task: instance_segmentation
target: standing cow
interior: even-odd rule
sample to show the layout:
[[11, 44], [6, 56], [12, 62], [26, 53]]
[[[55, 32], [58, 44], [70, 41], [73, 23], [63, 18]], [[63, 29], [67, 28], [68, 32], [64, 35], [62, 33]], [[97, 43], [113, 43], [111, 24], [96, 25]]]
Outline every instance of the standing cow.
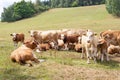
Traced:
[[97, 49], [98, 47], [98, 51], [100, 51], [100, 55], [101, 61], [104, 61], [105, 56], [106, 58], [106, 60], [109, 61], [108, 53], [107, 52], [108, 46], [106, 40], [105, 40], [101, 38], [100, 38], [98, 42]]
[[105, 39], [107, 42], [108, 47], [110, 44], [116, 45], [119, 45], [120, 47], [120, 30], [106, 30], [108, 31], [104, 31], [100, 33], [100, 37]]
[[87, 58], [87, 63], [90, 63], [90, 60], [91, 56], [94, 60], [94, 62], [96, 62], [97, 52], [97, 45], [98, 39], [96, 35], [96, 33], [92, 32], [94, 31], [89, 30], [88, 29], [86, 33], [82, 35], [82, 43], [81, 41], [82, 45], [82, 53], [81, 58], [85, 57], [83, 56], [86, 52]]
[[22, 33], [13, 33], [9, 35], [13, 37], [12, 39], [14, 43], [14, 46], [17, 47], [19, 42], [23, 43], [25, 38], [25, 35]]

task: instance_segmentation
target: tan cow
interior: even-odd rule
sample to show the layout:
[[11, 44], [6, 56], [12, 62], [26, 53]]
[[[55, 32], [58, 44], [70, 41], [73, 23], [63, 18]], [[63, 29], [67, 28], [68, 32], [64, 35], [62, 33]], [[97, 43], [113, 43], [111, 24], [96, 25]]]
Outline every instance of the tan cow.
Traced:
[[90, 30], [87, 30], [86, 34], [83, 34], [82, 37], [82, 43], [81, 41], [82, 47], [82, 53], [81, 58], [83, 58], [85, 53], [86, 53], [87, 59], [87, 63], [90, 63], [90, 60], [91, 56], [94, 60], [94, 62], [96, 62], [97, 52], [97, 47], [98, 39], [96, 35], [97, 34]]
[[51, 48], [50, 44], [46, 43], [42, 43], [40, 44], [39, 45], [39, 50], [41, 51], [45, 51], [50, 49]]
[[25, 35], [22, 33], [13, 33], [9, 35], [14, 37], [12, 39], [14, 43], [14, 46], [17, 47], [18, 43], [19, 42], [23, 43], [25, 38]]
[[18, 48], [11, 53], [10, 57], [13, 62], [16, 62], [22, 65], [23, 64], [30, 64], [28, 65], [32, 66], [32, 61], [37, 62], [35, 63], [39, 63], [39, 61], [35, 55], [34, 53], [33, 55], [33, 50], [37, 47], [37, 43], [35, 41], [29, 40], [31, 41], [26, 41], [23, 45]]
[[76, 43], [78, 44], [75, 44], [75, 51], [80, 52], [82, 52], [82, 45], [80, 43]]

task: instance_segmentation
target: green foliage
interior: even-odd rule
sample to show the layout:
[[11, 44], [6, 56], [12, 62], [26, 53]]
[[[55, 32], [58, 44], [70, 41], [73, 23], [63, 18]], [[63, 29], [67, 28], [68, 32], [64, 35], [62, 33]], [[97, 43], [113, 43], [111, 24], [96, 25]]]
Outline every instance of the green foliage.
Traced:
[[1, 21], [4, 22], [10, 22], [23, 19], [26, 18], [28, 18], [32, 16], [37, 13], [40, 13], [44, 11], [49, 9], [49, 7], [45, 5], [43, 6], [41, 2], [38, 0], [36, 0], [36, 3], [34, 4], [30, 1], [31, 2], [26, 2], [23, 0], [21, 2], [15, 3], [7, 8], [4, 8], [4, 11], [1, 16]]
[[106, 0], [106, 8], [108, 12], [109, 13], [115, 16], [116, 16], [120, 17], [120, 0]]
[[101, 4], [105, 3], [105, 0], [50, 0], [51, 4], [52, 9], [53, 8], [58, 7], [73, 7], [82, 6], [95, 5]]
[[19, 19], [31, 17], [35, 12], [35, 11], [31, 5], [34, 5], [30, 2], [25, 2], [24, 0], [15, 4], [14, 9], [15, 14], [20, 15], [22, 17]]
[[30, 2], [32, 1], [28, 2], [25, 2], [25, 0], [23, 0], [17, 3], [15, 3], [7, 8], [4, 8], [4, 11], [1, 16], [1, 21], [3, 22], [7, 21], [5, 22], [10, 22], [20, 20], [26, 18], [28, 18], [36, 14], [41, 13], [51, 8], [67, 7], [72, 7], [85, 6], [94, 5], [101, 4], [105, 2], [105, 0], [46, 0], [44, 1], [36, 0], [35, 3]]
[[7, 21], [8, 22], [16, 20], [15, 19], [14, 9], [14, 5], [9, 6], [8, 8], [4, 8], [4, 13], [2, 13], [1, 18], [1, 20], [2, 22]]
[[78, 0], [76, 0], [72, 3], [72, 7], [77, 7], [78, 5]]

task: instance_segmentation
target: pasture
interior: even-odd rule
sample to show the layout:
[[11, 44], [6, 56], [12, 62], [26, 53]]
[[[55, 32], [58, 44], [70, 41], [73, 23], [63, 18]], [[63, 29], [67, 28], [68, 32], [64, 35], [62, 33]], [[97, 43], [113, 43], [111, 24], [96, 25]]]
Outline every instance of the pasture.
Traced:
[[[120, 57], [111, 56], [110, 58], [111, 58], [110, 62], [105, 62], [107, 61], [102, 62], [98, 61], [99, 62], [95, 64], [92, 62], [91, 64], [87, 64], [85, 59], [80, 59], [80, 53], [79, 53], [72, 51], [57, 51], [55, 57], [54, 53], [55, 53], [54, 49], [53, 51], [50, 50], [46, 52], [39, 53], [35, 53], [39, 59], [43, 59], [46, 61], [45, 62], [38, 64], [36, 64], [32, 67], [24, 66], [20, 66], [20, 65], [16, 63], [12, 63], [9, 57], [11, 52], [15, 49], [14, 48], [13, 43], [11, 39], [10, 33], [16, 32], [17, 33], [25, 33], [25, 36], [27, 40], [30, 36], [28, 32], [30, 30], [42, 30], [61, 29], [65, 29], [63, 28], [72, 29], [91, 29], [99, 34], [102, 31], [108, 30], [109, 29], [120, 30], [120, 19], [114, 17], [107, 13], [106, 8], [105, 10], [105, 5], [101, 5], [97, 6], [78, 7], [74, 8], [60, 8], [52, 9], [43, 13], [39, 15], [34, 16], [34, 17], [15, 22], [10, 23], [4, 22], [5, 23], [0, 23], [0, 80], [120, 80]], [[50, 53], [54, 54], [51, 57], [50, 54]]]

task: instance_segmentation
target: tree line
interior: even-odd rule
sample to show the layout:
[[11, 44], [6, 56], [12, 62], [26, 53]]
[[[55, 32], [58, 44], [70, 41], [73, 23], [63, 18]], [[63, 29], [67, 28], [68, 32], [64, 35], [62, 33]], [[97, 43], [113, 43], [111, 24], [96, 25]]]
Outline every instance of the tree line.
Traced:
[[72, 7], [85, 6], [95, 5], [104, 4], [105, 2], [105, 0], [50, 0], [51, 4], [52, 9], [53, 8], [56, 7]]
[[16, 2], [9, 6], [10, 7], [4, 8], [3, 14], [2, 12], [1, 17], [1, 21], [4, 22], [11, 22], [19, 20], [26, 18], [28, 18], [40, 13], [41, 13], [52, 8], [62, 8], [73, 7], [84, 6], [97, 5], [106, 3], [106, 8], [109, 13], [115, 15], [120, 16], [120, 9], [119, 11], [120, 7], [120, 1], [118, 0], [45, 0], [43, 1], [39, 0], [35, 0], [35, 2], [33, 3], [30, 1], [26, 2], [25, 0], [21, 0], [20, 2]]

